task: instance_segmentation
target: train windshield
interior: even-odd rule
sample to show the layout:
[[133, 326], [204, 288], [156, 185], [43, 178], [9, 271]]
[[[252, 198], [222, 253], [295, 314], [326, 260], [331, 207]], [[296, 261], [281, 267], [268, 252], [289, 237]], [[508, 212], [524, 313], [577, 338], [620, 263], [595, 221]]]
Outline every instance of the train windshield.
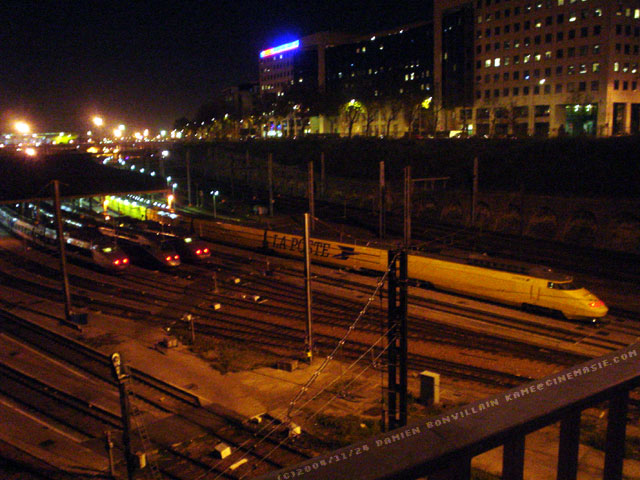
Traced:
[[560, 290], [576, 290], [581, 288], [581, 287], [577, 285], [572, 281], [570, 282], [565, 282], [561, 283], [555, 282], [548, 282], [548, 288]]
[[164, 253], [169, 253], [173, 254], [174, 252], [174, 248], [171, 241], [163, 241], [159, 243], [159, 247], [160, 251]]

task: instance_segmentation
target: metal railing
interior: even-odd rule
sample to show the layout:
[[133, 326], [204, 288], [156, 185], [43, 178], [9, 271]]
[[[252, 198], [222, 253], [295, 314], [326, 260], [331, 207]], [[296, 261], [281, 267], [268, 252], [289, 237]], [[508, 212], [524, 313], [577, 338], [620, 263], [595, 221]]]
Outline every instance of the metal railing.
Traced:
[[471, 461], [473, 457], [502, 445], [504, 446], [502, 476], [503, 480], [521, 480], [524, 474], [525, 435], [560, 421], [557, 474], [558, 480], [573, 480], [577, 478], [581, 412], [604, 401], [609, 401], [603, 479], [618, 480], [622, 478], [629, 397], [630, 391], [640, 385], [640, 342], [623, 349], [485, 399], [373, 437], [311, 460], [262, 476], [259, 480], [352, 480], [413, 479], [420, 478], [458, 480], [471, 479]]

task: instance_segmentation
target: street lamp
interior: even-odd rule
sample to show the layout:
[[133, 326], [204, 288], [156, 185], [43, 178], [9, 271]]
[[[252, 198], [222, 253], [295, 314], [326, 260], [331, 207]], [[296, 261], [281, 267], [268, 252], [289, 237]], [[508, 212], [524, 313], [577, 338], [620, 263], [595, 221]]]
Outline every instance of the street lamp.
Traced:
[[25, 135], [29, 134], [31, 130], [29, 125], [26, 122], [22, 121], [17, 121], [14, 125], [14, 127], [19, 134]]
[[214, 218], [217, 218], [216, 203], [216, 198], [219, 194], [219, 191], [217, 190], [213, 191], [214, 190], [210, 191], [210, 193], [212, 195], [213, 203], [213, 210]]

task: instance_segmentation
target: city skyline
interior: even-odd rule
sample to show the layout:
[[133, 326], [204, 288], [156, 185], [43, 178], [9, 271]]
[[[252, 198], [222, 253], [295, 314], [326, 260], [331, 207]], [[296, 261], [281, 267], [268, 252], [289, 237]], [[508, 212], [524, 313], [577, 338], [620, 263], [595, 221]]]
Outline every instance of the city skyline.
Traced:
[[0, 101], [0, 131], [10, 133], [16, 121], [25, 121], [36, 131], [83, 131], [95, 128], [91, 120], [97, 114], [105, 119], [105, 129], [124, 124], [132, 130], [148, 128], [154, 131], [171, 128], [175, 120], [181, 117], [193, 118], [199, 106], [212, 99], [222, 88], [258, 79], [258, 55], [261, 50], [304, 35], [325, 30], [365, 32], [413, 21], [424, 15], [426, 1], [409, 1], [400, 6], [390, 1], [365, 2], [339, 1], [313, 8], [290, 1], [273, 2], [268, 6], [252, 0], [243, 2], [185, 2], [169, 5], [152, 2], [53, 2], [9, 1], [6, 5], [6, 26], [2, 34], [0, 52], [5, 64]]

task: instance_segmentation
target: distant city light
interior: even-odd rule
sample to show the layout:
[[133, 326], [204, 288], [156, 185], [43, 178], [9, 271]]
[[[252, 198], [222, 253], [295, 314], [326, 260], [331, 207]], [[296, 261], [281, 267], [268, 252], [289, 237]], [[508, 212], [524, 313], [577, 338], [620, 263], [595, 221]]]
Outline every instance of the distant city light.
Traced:
[[36, 154], [36, 149], [30, 147], [25, 149], [25, 153], [29, 156], [35, 156]]
[[104, 122], [102, 118], [98, 116], [94, 116], [92, 120], [95, 126], [99, 127], [103, 126]]
[[260, 58], [263, 58], [299, 48], [300, 44], [299, 40], [294, 41], [262, 51], [260, 53]]

